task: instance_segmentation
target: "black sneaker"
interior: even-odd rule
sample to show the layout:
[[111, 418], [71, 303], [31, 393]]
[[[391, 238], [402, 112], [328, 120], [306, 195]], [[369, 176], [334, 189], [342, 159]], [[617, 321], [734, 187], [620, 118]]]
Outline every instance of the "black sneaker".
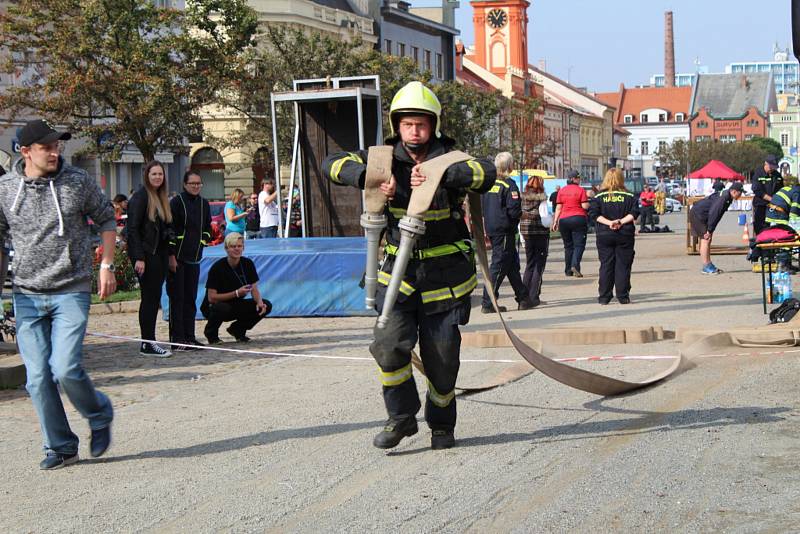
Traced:
[[91, 431], [91, 438], [90, 453], [92, 457], [100, 457], [105, 453], [110, 446], [111, 442], [111, 424], [106, 427], [101, 429]]
[[202, 347], [206, 345], [195, 338], [193, 338], [186, 341], [186, 344], [192, 345], [196, 347]]
[[432, 431], [431, 442], [431, 449], [436, 450], [440, 450], [452, 448], [455, 446], [454, 434], [452, 430], [442, 430], [438, 429]]
[[619, 297], [618, 299], [619, 303], [624, 305], [632, 303], [631, 302], [629, 297]]
[[41, 470], [52, 470], [59, 469], [66, 466], [77, 463], [79, 459], [77, 452], [73, 455], [65, 455], [53, 452], [48, 452], [44, 460], [40, 462], [39, 466]]
[[[487, 306], [482, 306], [481, 311], [481, 313], [486, 314], [491, 314], [496, 313], [495, 308], [491, 305]], [[499, 311], [501, 312], [505, 312], [507, 311], [507, 307], [503, 306], [499, 306]]]
[[602, 298], [598, 298], [598, 303], [601, 305], [608, 305], [610, 301], [610, 298], [604, 298], [600, 297]]
[[146, 356], [152, 356], [160, 358], [167, 358], [172, 356], [172, 352], [169, 350], [163, 348], [155, 343], [141, 343], [139, 354]]
[[528, 299], [524, 299], [518, 302], [518, 310], [526, 310], [534, 308], [539, 305], [540, 301], [533, 301]]
[[234, 331], [233, 332], [231, 328], [226, 329], [226, 330], [231, 336], [235, 338], [237, 342], [244, 343], [251, 341], [251, 338], [248, 337], [244, 334], [239, 334]]
[[582, 273], [576, 268], [574, 267], [571, 269], [571, 273], [573, 277], [579, 278], [583, 278], [583, 277]]
[[221, 344], [222, 340], [218, 337], [213, 337], [206, 336], [208, 341], [209, 346]]
[[411, 436], [418, 432], [418, 428], [416, 420], [413, 416], [396, 420], [390, 418], [381, 432], [373, 439], [373, 445], [378, 448], [385, 449], [393, 448], [398, 445], [403, 438]]

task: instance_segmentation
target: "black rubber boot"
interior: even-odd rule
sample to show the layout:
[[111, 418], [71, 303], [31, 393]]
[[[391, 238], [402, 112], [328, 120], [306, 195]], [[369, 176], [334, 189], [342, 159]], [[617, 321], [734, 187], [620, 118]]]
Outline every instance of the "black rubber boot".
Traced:
[[408, 437], [417, 433], [418, 429], [417, 423], [414, 417], [399, 419], [389, 419], [381, 432], [373, 439], [373, 445], [378, 448], [384, 449], [388, 449], [396, 447], [404, 437]]
[[454, 432], [451, 430], [442, 430], [438, 429], [432, 431], [431, 442], [431, 449], [436, 450], [440, 450], [452, 448], [455, 446]]

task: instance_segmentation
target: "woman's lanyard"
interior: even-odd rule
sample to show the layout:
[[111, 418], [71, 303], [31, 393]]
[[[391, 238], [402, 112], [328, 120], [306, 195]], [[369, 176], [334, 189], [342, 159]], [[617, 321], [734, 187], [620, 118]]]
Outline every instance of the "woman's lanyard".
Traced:
[[229, 266], [236, 276], [242, 285], [243, 286], [248, 285], [247, 279], [242, 266], [241, 259], [238, 266], [240, 271], [237, 271], [235, 267]]

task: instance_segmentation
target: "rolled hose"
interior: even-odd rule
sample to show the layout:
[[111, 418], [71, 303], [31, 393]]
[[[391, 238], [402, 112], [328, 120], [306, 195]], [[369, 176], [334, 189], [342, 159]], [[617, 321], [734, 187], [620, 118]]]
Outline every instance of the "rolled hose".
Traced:
[[377, 324], [378, 329], [384, 329], [389, 321], [389, 316], [393, 309], [397, 299], [401, 285], [403, 281], [411, 254], [419, 237], [425, 233], [425, 224], [423, 220], [417, 217], [405, 216], [400, 221], [398, 225], [401, 232], [401, 240], [392, 269], [391, 277], [384, 300], [381, 315], [378, 317]]
[[361, 225], [365, 230], [367, 241], [367, 253], [364, 282], [365, 292], [365, 303], [366, 309], [371, 310], [375, 308], [375, 298], [377, 286], [378, 257], [378, 250], [380, 243], [381, 233], [387, 224], [387, 219], [385, 215], [364, 212], [361, 216], [360, 221]]

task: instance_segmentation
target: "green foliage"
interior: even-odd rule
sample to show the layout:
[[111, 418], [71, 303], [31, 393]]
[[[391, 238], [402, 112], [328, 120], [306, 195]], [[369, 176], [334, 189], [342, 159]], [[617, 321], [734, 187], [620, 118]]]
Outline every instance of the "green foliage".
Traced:
[[477, 157], [492, 156], [500, 149], [498, 132], [501, 126], [501, 118], [503, 107], [508, 101], [498, 92], [487, 93], [470, 86], [460, 84], [454, 81], [448, 81], [433, 87], [442, 105], [442, 129], [445, 134], [455, 139], [457, 148]]
[[185, 11], [157, 8], [151, 0], [22, 0], [9, 5], [7, 13], [0, 15], [0, 57], [7, 58], [0, 67], [6, 73], [23, 72], [27, 80], [6, 90], [0, 97], [0, 105], [12, 118], [31, 109], [93, 140], [92, 153], [113, 155], [132, 142], [148, 161], [159, 150], [181, 150], [187, 136], [200, 131], [200, 111], [203, 106], [213, 101], [217, 92], [232, 75], [250, 45], [257, 26], [256, 16], [244, 0], [196, 0], [188, 3]]
[[682, 140], [677, 140], [670, 146], [657, 152], [656, 157], [665, 175], [675, 177], [684, 177], [687, 172], [687, 163], [689, 172], [699, 169], [713, 159], [721, 161], [735, 171], [745, 175], [762, 166], [767, 153], [756, 143], [749, 142], [723, 143], [712, 141], [697, 142]]
[[754, 137], [745, 143], [751, 143], [759, 147], [764, 153], [773, 155], [777, 158], [780, 159], [784, 157], [784, 153], [780, 143], [775, 139], [763, 137]]

